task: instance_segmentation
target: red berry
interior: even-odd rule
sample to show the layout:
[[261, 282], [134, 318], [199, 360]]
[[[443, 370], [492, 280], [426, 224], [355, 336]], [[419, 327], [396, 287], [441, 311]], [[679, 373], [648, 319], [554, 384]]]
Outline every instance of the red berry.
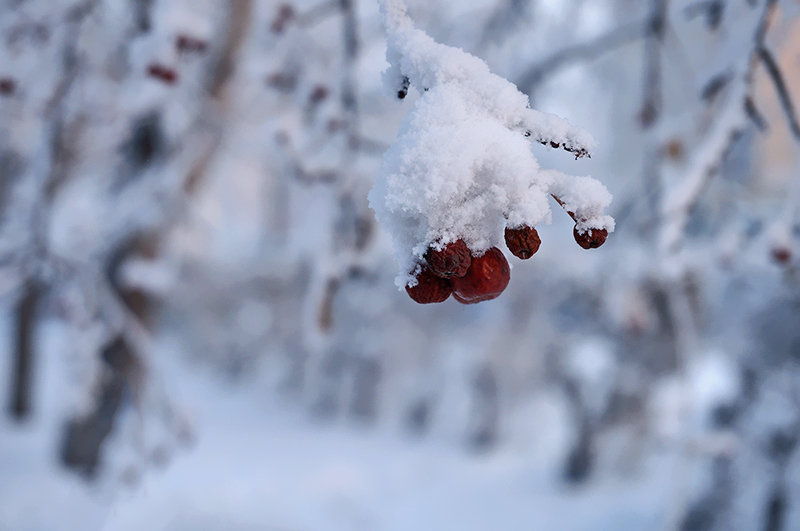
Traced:
[[329, 90], [326, 86], [322, 85], [316, 85], [310, 95], [309, 99], [312, 104], [317, 104], [321, 102], [327, 98], [329, 94]]
[[436, 250], [431, 248], [425, 253], [425, 258], [432, 272], [438, 276], [443, 278], [462, 277], [466, 274], [472, 261], [471, 252], [463, 240], [459, 239], [446, 245], [442, 250]]
[[206, 41], [186, 34], [181, 34], [176, 37], [175, 44], [176, 48], [181, 52], [194, 52], [201, 53], [206, 51], [207, 47]]
[[16, 82], [11, 78], [2, 77], [4, 78], [0, 78], [0, 95], [9, 96], [13, 94], [16, 90]]
[[541, 242], [540, 238], [536, 229], [529, 226], [523, 226], [514, 229], [508, 228], [505, 229], [505, 241], [508, 248], [514, 256], [524, 260], [529, 258], [537, 252], [540, 246]]
[[164, 66], [159, 64], [154, 63], [149, 65], [147, 71], [150, 76], [168, 84], [174, 84], [177, 80], [177, 72], [173, 69]]
[[282, 4], [279, 8], [277, 13], [271, 24], [271, 30], [275, 33], [280, 34], [285, 30], [287, 25], [295, 16], [294, 8], [288, 4]]
[[492, 247], [482, 256], [473, 258], [467, 273], [463, 278], [453, 278], [453, 290], [455, 299], [464, 304], [472, 304], [498, 297], [508, 285], [510, 278], [510, 267], [503, 253], [497, 247]]
[[590, 249], [597, 248], [604, 244], [608, 235], [607, 229], [587, 229], [582, 234], [578, 232], [577, 224], [572, 231], [576, 242], [584, 249]]
[[440, 303], [445, 301], [449, 297], [453, 290], [449, 280], [436, 276], [428, 268], [423, 268], [421, 272], [417, 275], [417, 285], [412, 287], [406, 286], [406, 290], [410, 297], [416, 302], [420, 304]]
[[773, 259], [776, 263], [783, 264], [787, 264], [791, 261], [792, 257], [792, 253], [790, 249], [786, 247], [782, 246], [776, 246], [771, 250], [771, 254]]

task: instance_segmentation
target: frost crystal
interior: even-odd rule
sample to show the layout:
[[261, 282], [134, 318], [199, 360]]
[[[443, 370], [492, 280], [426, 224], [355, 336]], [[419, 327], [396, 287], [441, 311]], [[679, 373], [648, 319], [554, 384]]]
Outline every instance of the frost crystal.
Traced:
[[420, 96], [402, 124], [396, 141], [385, 154], [380, 174], [368, 198], [378, 220], [391, 235], [400, 269], [396, 282], [399, 288], [414, 283], [414, 277], [424, 254], [431, 245], [438, 247], [462, 238], [473, 252], [479, 254], [502, 242], [505, 227], [535, 226], [550, 221], [549, 193], [559, 197], [565, 209], [573, 213], [581, 231], [593, 228], [613, 231], [614, 220], [603, 213], [612, 197], [602, 184], [588, 177], [574, 177], [540, 168], [531, 150], [531, 141], [563, 148], [579, 157], [589, 154], [596, 144], [590, 135], [557, 116], [530, 109], [527, 97], [508, 81], [490, 72], [484, 61], [462, 50], [438, 43], [411, 23], [402, 0], [379, 0], [388, 37], [387, 58], [390, 65], [384, 75], [385, 86], [395, 97], [405, 92], [409, 83], [420, 91]]

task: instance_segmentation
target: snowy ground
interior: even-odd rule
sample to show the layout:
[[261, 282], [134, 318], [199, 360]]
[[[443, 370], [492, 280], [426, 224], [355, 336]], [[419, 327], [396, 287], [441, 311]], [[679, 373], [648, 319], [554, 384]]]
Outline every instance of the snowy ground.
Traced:
[[559, 484], [554, 463], [545, 463], [533, 448], [507, 443], [491, 454], [475, 456], [449, 441], [432, 438], [411, 440], [392, 429], [373, 429], [332, 423], [323, 426], [291, 407], [281, 406], [273, 395], [249, 385], [234, 388], [202, 370], [165, 364], [175, 377], [175, 396], [196, 420], [196, 441], [188, 448], [180, 449], [164, 467], [149, 466], [133, 487], [106, 479], [91, 485], [59, 468], [56, 462], [60, 406], [53, 400], [60, 395], [59, 386], [66, 385], [57, 355], [58, 334], [51, 329], [46, 338], [40, 374], [37, 415], [29, 425], [20, 426], [0, 421], [0, 529], [4, 531], [93, 530], [274, 530], [541, 529], [662, 529], [669, 507], [669, 458], [631, 477], [573, 488]]

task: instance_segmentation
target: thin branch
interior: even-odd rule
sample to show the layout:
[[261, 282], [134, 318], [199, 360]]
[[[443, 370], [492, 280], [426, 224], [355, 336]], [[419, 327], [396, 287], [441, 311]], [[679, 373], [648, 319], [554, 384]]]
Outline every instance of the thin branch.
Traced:
[[757, 44], [763, 47], [763, 43], [765, 42], [766, 34], [777, 7], [778, 0], [767, 0], [761, 15], [754, 39]]
[[689, 20], [702, 15], [703, 15], [709, 28], [715, 31], [719, 26], [723, 17], [725, 7], [725, 3], [721, 0], [704, 0], [688, 6], [683, 10]]
[[561, 148], [575, 155], [576, 159], [584, 157], [589, 157], [596, 144], [595, 140], [586, 132], [573, 126], [559, 116], [532, 109], [527, 109], [526, 114], [519, 129], [525, 137], [544, 145], [548, 145], [556, 149]]
[[516, 85], [526, 91], [532, 91], [548, 76], [575, 63], [590, 61], [644, 37], [648, 34], [649, 20], [644, 20], [617, 27], [591, 40], [562, 49], [556, 52], [531, 66], [521, 75], [516, 80]]
[[358, 151], [368, 155], [381, 155], [389, 149], [389, 145], [374, 139], [361, 136], [356, 137], [356, 148]]
[[[202, 146], [198, 151], [199, 155], [191, 166], [182, 183], [182, 188], [186, 195], [191, 195], [196, 192], [207, 173], [207, 169], [218, 149], [222, 138], [222, 118], [227, 110], [229, 99], [225, 91], [234, 72], [235, 62], [249, 30], [253, 5], [252, 0], [238, 0], [230, 3], [228, 23], [222, 48], [209, 71], [207, 81], [207, 90], [211, 97], [217, 100], [218, 105], [199, 116], [196, 125], [199, 139], [198, 143]], [[209, 114], [216, 119], [207, 120]]]
[[577, 224], [577, 220], [574, 212], [567, 210], [565, 202], [559, 198], [559, 197], [554, 194], [550, 193], [551, 196]]
[[723, 89], [727, 87], [734, 78], [734, 74], [732, 71], [728, 70], [714, 75], [705, 85], [701, 92], [701, 98], [706, 101], [712, 101]]
[[760, 58], [769, 26], [777, 7], [777, 0], [767, 0], [757, 23], [750, 52], [748, 68], [741, 81], [737, 82], [730, 97], [731, 101], [713, 129], [699, 148], [682, 182], [678, 184], [669, 196], [664, 198], [661, 203], [661, 214], [668, 218], [664, 223], [661, 236], [661, 250], [674, 251], [679, 247], [690, 212], [699, 201], [701, 195], [718, 171], [730, 150], [733, 143], [740, 135], [745, 127], [747, 118], [747, 99], [752, 86], [755, 68]]
[[756, 106], [751, 96], [746, 96], [744, 104], [746, 113], [750, 119], [759, 131], [764, 132], [768, 129], [768, 123]]
[[243, 43], [252, 20], [251, 16], [253, 4], [252, 0], [238, 0], [230, 6], [230, 15], [223, 45], [216, 62], [210, 71], [207, 83], [208, 93], [215, 98], [219, 98], [223, 89], [227, 84], [233, 73], [236, 57]]
[[[340, 102], [345, 118], [345, 130], [348, 140], [347, 155], [338, 171], [343, 174], [349, 173], [352, 162], [361, 146], [361, 138], [358, 133], [360, 116], [359, 111], [355, 68], [360, 48], [355, 0], [339, 0], [338, 4], [342, 17], [341, 37], [344, 52], [341, 79], [341, 89]], [[319, 303], [317, 326], [323, 334], [329, 333], [335, 324], [333, 306], [340, 287], [342, 278], [348, 268], [343, 268], [334, 272], [327, 272], [324, 294]], [[351, 203], [346, 196], [348, 192], [344, 190], [340, 199], [339, 214], [346, 218], [352, 217]], [[354, 263], [357, 255], [363, 252], [363, 245], [353, 244], [345, 253], [347, 261]], [[361, 227], [357, 223], [351, 228], [357, 232], [362, 231], [367, 238], [372, 233], [369, 227]], [[357, 236], [355, 242], [362, 240]]]
[[35, 346], [34, 344], [37, 320], [36, 313], [42, 297], [43, 288], [37, 280], [29, 280], [26, 285], [22, 296], [15, 311], [14, 364], [11, 372], [9, 412], [17, 420], [23, 420], [30, 415], [31, 410]]
[[[540, 139], [536, 139], [541, 145], [549, 146], [555, 149], [562, 149], [573, 154], [576, 160], [584, 157], [591, 158], [591, 154], [584, 148], [573, 147], [566, 144], [561, 144], [557, 142], [545, 139]], [[524, 134], [525, 137], [531, 137], [533, 132], [526, 130]]]
[[327, 18], [338, 13], [339, 0], [328, 0], [310, 8], [305, 12], [297, 15], [296, 20], [297, 27], [306, 28], [321, 22]]
[[759, 57], [775, 87], [790, 129], [796, 140], [800, 142], [800, 125], [792, 99], [780, 69], [772, 54], [763, 44], [758, 51]]
[[341, 83], [341, 103], [346, 119], [345, 125], [349, 144], [351, 148], [357, 146], [357, 135], [359, 116], [355, 68], [360, 46], [358, 35], [357, 19], [355, 9], [354, 0], [339, 0], [339, 6], [343, 15], [342, 26], [342, 41], [344, 53]]
[[652, 0], [652, 7], [647, 26], [647, 38], [645, 42], [644, 65], [644, 87], [643, 94], [644, 94], [640, 116], [641, 123], [644, 128], [648, 128], [654, 124], [660, 115], [662, 106], [662, 76], [661, 51], [667, 20], [667, 0]]

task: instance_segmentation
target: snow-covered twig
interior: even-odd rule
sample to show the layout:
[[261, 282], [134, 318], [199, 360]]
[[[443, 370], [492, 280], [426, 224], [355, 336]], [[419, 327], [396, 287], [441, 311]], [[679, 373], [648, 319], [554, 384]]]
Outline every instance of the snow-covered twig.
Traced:
[[648, 32], [649, 20], [641, 20], [611, 29], [607, 32], [585, 42], [566, 47], [555, 52], [532, 65], [516, 78], [516, 83], [521, 89], [532, 91], [548, 76], [579, 61], [589, 61], [645, 37]]
[[645, 42], [644, 63], [643, 67], [644, 75], [644, 95], [640, 118], [643, 127], [649, 127], [654, 123], [661, 111], [662, 103], [661, 76], [661, 48], [667, 22], [667, 14], [668, 0], [652, 0], [651, 12], [648, 22], [648, 37]]
[[731, 144], [748, 122], [742, 103], [744, 96], [744, 86], [739, 86], [737, 93], [732, 95], [725, 111], [718, 119], [704, 141], [696, 151], [688, 169], [685, 173], [682, 181], [664, 198], [662, 205], [662, 213], [665, 217], [660, 244], [662, 250], [674, 250], [681, 241], [684, 229], [690, 213], [699, 200], [709, 181], [718, 170]]
[[793, 101], [779, 67], [771, 52], [765, 46], [761, 46], [758, 51], [761, 61], [765, 68], [776, 89], [783, 111], [785, 115], [791, 132], [797, 141], [800, 142], [800, 126]]
[[680, 244], [689, 215], [709, 181], [719, 169], [730, 146], [746, 126], [748, 118], [748, 114], [746, 102], [752, 85], [755, 68], [760, 58], [770, 21], [777, 6], [777, 0], [767, 0], [757, 22], [752, 43], [747, 60], [747, 67], [733, 83], [724, 112], [720, 116], [704, 141], [697, 150], [684, 178], [669, 195], [664, 198], [661, 205], [661, 214], [665, 216], [659, 244], [662, 251], [673, 252]]
[[556, 115], [545, 113], [532, 109], [528, 109], [523, 119], [524, 129], [524, 135], [539, 143], [556, 149], [560, 148], [574, 154], [576, 159], [584, 157], [591, 157], [591, 151], [595, 149], [596, 144], [593, 138], [583, 130], [572, 126], [568, 121]]
[[402, 0], [379, 0], [387, 33], [387, 58], [390, 65], [384, 75], [385, 85], [391, 95], [403, 93], [409, 84], [420, 91], [420, 96], [401, 127], [397, 141], [385, 154], [381, 172], [368, 198], [377, 218], [392, 235], [400, 268], [397, 284], [400, 288], [414, 282], [417, 265], [428, 248], [462, 239], [474, 253], [481, 254], [498, 243], [505, 227], [535, 226], [549, 221], [551, 214], [546, 195], [553, 193], [566, 202], [582, 219], [577, 230], [604, 229], [613, 231], [613, 219], [601, 213], [611, 200], [603, 184], [586, 177], [573, 177], [540, 168], [526, 138], [555, 147], [562, 147], [579, 157], [589, 155], [596, 145], [591, 135], [557, 116], [530, 109], [528, 97], [508, 81], [490, 72], [484, 61], [461, 50], [438, 43], [413, 25]]

